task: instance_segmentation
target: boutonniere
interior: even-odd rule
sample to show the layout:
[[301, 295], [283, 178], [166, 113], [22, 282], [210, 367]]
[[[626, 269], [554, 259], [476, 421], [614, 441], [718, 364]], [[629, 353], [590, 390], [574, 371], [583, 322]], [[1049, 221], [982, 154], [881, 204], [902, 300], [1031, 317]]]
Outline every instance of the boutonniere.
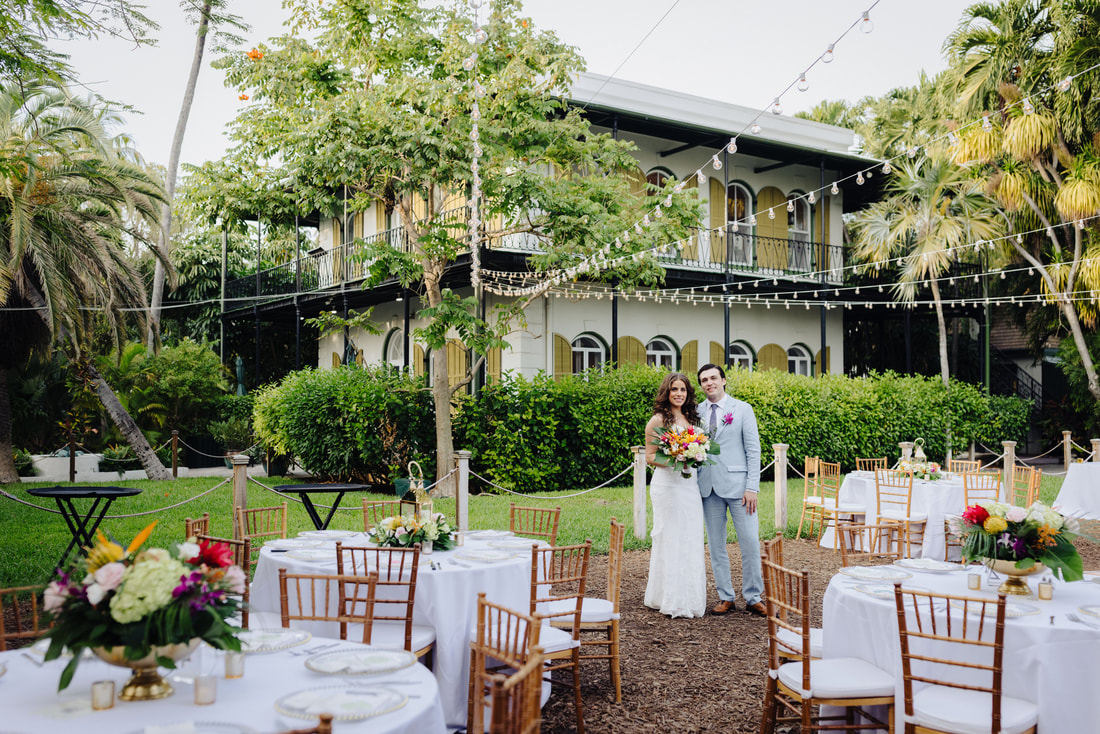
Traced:
[[722, 421], [723, 425], [728, 425], [732, 424], [733, 420], [733, 412], [728, 412], [723, 415]]

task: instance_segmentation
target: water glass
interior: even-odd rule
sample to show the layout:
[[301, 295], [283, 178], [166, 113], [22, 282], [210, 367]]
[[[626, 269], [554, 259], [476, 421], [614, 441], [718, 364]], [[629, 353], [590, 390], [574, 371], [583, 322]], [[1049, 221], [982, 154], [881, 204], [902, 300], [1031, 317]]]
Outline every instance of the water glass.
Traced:
[[198, 705], [209, 705], [215, 703], [216, 697], [217, 677], [212, 675], [200, 675], [195, 678], [194, 687], [194, 702]]
[[227, 651], [225, 658], [225, 677], [229, 679], [243, 678], [245, 653], [237, 651]]
[[114, 680], [102, 680], [91, 683], [91, 703], [93, 710], [103, 710], [110, 709], [114, 706], [115, 686]]

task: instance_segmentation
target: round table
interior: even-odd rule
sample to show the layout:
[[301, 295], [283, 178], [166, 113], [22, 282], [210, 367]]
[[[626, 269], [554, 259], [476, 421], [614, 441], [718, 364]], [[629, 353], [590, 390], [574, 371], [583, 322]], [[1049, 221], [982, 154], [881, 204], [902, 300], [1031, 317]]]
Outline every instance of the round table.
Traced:
[[[1100, 620], [1079, 613], [1081, 605], [1100, 605], [1100, 584], [1088, 580], [1069, 583], [1055, 581], [1053, 601], [1019, 598], [1022, 603], [1038, 608], [1038, 613], [1006, 619], [1003, 692], [1036, 703], [1039, 708], [1038, 731], [1082, 731], [1083, 722], [1100, 722], [1100, 697], [1095, 695], [1096, 682], [1100, 679], [1100, 630], [1068, 619], [1066, 615], [1073, 612], [1100, 625]], [[823, 601], [824, 658], [857, 657], [897, 675], [896, 721], [901, 722], [904, 709], [900, 652], [895, 600], [874, 597], [855, 589], [860, 582], [840, 573], [831, 579]], [[966, 571], [936, 574], [911, 571], [912, 577], [901, 582], [939, 593], [996, 598], [996, 589], [1001, 580], [990, 580], [983, 571], [982, 591], [968, 591]]]
[[[115, 701], [113, 709], [93, 712], [90, 705], [90, 684], [96, 680], [115, 680], [116, 694], [131, 671], [93, 659], [82, 660], [70, 687], [57, 693], [58, 680], [67, 660], [61, 659], [39, 665], [31, 660], [42, 660], [33, 652], [8, 651], [0, 654], [0, 661], [7, 665], [7, 674], [0, 678], [0, 706], [3, 710], [3, 731], [15, 734], [38, 734], [42, 732], [79, 731], [83, 734], [143, 734], [147, 726], [169, 727], [194, 722], [214, 722], [247, 726], [260, 733], [308, 727], [317, 721], [289, 717], [275, 710], [276, 699], [302, 690], [346, 684], [388, 687], [410, 696], [404, 705], [396, 711], [359, 721], [338, 721], [334, 730], [340, 734], [411, 734], [446, 732], [438, 687], [432, 673], [419, 663], [400, 670], [369, 676], [331, 676], [310, 671], [304, 664], [309, 655], [298, 653], [326, 644], [333, 645], [324, 652], [367, 647], [355, 642], [315, 638], [296, 648], [246, 655], [244, 677], [231, 680], [224, 678], [224, 654], [206, 646], [182, 671], [199, 670], [217, 677], [216, 703], [203, 706], [195, 705], [191, 683], [172, 682], [175, 694], [163, 700], [136, 702]], [[173, 671], [161, 671], [166, 678]]]
[[1100, 463], [1073, 463], [1068, 466], [1065, 478], [1053, 506], [1065, 514], [1087, 520], [1100, 520]]
[[[479, 539], [471, 532], [461, 547], [420, 556], [414, 612], [414, 624], [431, 626], [436, 632], [433, 667], [440, 688], [446, 722], [452, 726], [465, 726], [469, 667], [469, 644], [475, 631], [478, 593], [485, 592], [489, 600], [524, 613], [530, 608], [531, 552], [514, 551], [515, 555], [507, 560], [488, 563], [457, 558], [463, 554], [492, 549], [490, 544], [502, 539]], [[332, 560], [310, 560], [298, 559], [267, 545], [262, 548], [250, 592], [250, 626], [255, 627], [254, 616], [258, 611], [260, 619], [277, 620], [279, 611], [278, 570], [283, 567], [292, 573], [331, 574], [336, 572], [335, 539], [320, 547], [332, 547]], [[339, 540], [345, 545], [364, 545], [368, 543], [366, 534], [357, 533]], [[278, 626], [278, 621], [266, 621], [263, 626]], [[532, 544], [545, 545], [540, 541], [532, 540]]]

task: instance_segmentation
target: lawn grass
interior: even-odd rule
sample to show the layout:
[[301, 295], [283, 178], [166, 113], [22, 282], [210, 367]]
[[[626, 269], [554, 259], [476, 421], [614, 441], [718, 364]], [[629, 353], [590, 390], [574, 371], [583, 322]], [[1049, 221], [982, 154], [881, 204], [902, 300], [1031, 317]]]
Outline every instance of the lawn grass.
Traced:
[[[634, 537], [631, 486], [604, 488], [578, 496], [566, 497], [574, 492], [552, 492], [529, 495], [478, 495], [471, 497], [469, 512], [471, 528], [507, 528], [510, 504], [562, 508], [558, 544], [579, 543], [591, 537], [596, 553], [607, 553], [609, 518], [616, 517], [627, 526], [626, 549], [649, 548], [648, 530], [652, 527], [652, 509], [647, 500], [647, 528], [642, 539]], [[55, 564], [71, 537], [62, 517], [0, 497], [0, 502], [6, 503], [0, 519], [0, 587], [47, 583], [53, 576]], [[232, 491], [229, 482], [212, 492], [181, 506], [141, 516], [105, 520], [101, 528], [124, 545], [152, 520], [159, 521], [147, 545], [156, 547], [181, 540], [184, 519], [210, 512], [213, 535], [232, 537]], [[120, 499], [111, 507], [111, 515], [153, 511], [184, 501], [218, 485], [221, 479], [215, 476], [160, 482], [146, 480], [115, 482], [115, 486], [130, 486], [144, 490], [140, 495]], [[344, 497], [343, 507], [330, 524], [333, 528], [362, 530], [362, 516], [358, 505], [362, 498], [392, 499], [392, 495], [354, 493]], [[762, 482], [759, 497], [760, 534], [763, 539], [775, 534], [774, 482]], [[788, 480], [787, 525], [784, 535], [794, 538], [798, 525], [803, 495], [803, 480], [795, 475]], [[293, 496], [289, 498], [289, 535], [314, 528], [302, 507]], [[250, 507], [277, 505], [284, 499], [249, 481], [248, 496]], [[54, 483], [30, 483], [4, 487], [10, 495], [55, 510], [53, 503], [26, 495], [25, 489]], [[1040, 499], [1049, 504], [1055, 499], [1062, 483], [1062, 477], [1043, 475]], [[434, 508], [454, 517], [454, 499], [437, 499]], [[274, 478], [261, 480], [272, 487], [295, 480]], [[735, 539], [731, 522], [728, 527], [730, 541]], [[314, 497], [315, 503], [324, 503], [326, 496]]]

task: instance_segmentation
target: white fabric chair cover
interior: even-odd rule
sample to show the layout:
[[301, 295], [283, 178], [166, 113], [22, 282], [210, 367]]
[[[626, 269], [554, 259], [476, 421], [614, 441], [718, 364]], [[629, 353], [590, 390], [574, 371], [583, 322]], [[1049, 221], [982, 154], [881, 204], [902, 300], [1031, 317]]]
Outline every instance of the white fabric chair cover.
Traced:
[[[914, 714], [910, 721], [916, 724], [959, 734], [989, 734], [992, 713], [992, 696], [987, 693], [933, 685], [914, 692]], [[1037, 725], [1038, 709], [1034, 703], [1002, 695], [1001, 704], [1001, 716], [1002, 734], [1020, 734]]]
[[[831, 658], [811, 661], [811, 689], [808, 693], [814, 697], [825, 698], [846, 698], [884, 696], [893, 695], [895, 690], [895, 680], [893, 675], [863, 660], [855, 658]], [[783, 684], [796, 691], [802, 691], [802, 662], [793, 662], [780, 666], [777, 677]]]
[[[802, 643], [801, 636], [781, 626], [778, 630], [778, 636], [779, 640], [789, 647], [789, 652], [800, 653]], [[823, 645], [823, 632], [822, 628], [810, 628], [810, 653], [812, 657], [818, 658], [822, 657]], [[801, 680], [801, 672], [797, 675]], [[786, 649], [781, 647], [781, 650]]]
[[[586, 597], [582, 599], [581, 623], [592, 623], [607, 622], [613, 619], [619, 619], [620, 615], [614, 612], [612, 602], [606, 599]], [[540, 607], [540, 612], [552, 615], [567, 614], [574, 610], [574, 600], [561, 600], [545, 604], [545, 612]], [[553, 622], [557, 624], [567, 623], [571, 624], [572, 618], [567, 616], [553, 617]]]

